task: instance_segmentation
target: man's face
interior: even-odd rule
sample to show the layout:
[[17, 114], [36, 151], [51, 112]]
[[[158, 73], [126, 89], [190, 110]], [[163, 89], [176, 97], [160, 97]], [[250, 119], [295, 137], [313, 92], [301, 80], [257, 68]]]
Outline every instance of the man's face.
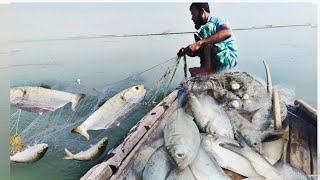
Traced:
[[197, 29], [198, 29], [204, 24], [203, 20], [204, 22], [202, 15], [204, 14], [200, 12], [197, 8], [193, 7], [191, 9], [192, 21], [194, 22], [196, 30]]

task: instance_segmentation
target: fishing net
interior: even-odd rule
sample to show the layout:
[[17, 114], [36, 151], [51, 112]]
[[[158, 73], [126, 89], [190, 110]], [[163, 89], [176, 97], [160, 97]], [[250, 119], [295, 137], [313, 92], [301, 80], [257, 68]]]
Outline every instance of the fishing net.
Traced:
[[[41, 143], [47, 143], [49, 148], [46, 154], [43, 158], [48, 160], [41, 160], [36, 163], [51, 168], [61, 167], [61, 173], [69, 176], [74, 171], [78, 171], [78, 167], [87, 168], [101, 160], [102, 156], [94, 161], [91, 161], [86, 163], [78, 161], [66, 160], [61, 160], [65, 155], [64, 149], [66, 148], [74, 154], [89, 149], [90, 145], [94, 145], [104, 137], [108, 137], [108, 145], [105, 154], [113, 147], [124, 137], [131, 127], [135, 124], [158, 102], [170, 91], [170, 83], [172, 82], [179, 63], [179, 59], [174, 57], [159, 66], [155, 66], [141, 73], [133, 74], [131, 77], [114, 83], [108, 84], [100, 90], [93, 89], [84, 85], [80, 85], [74, 82], [60, 82], [52, 86], [51, 89], [72, 93], [82, 93], [86, 95], [78, 104], [74, 112], [71, 108], [71, 103], [66, 104], [65, 106], [52, 112], [44, 113], [40, 115], [36, 113], [21, 111], [14, 107], [11, 108], [10, 131], [11, 136], [10, 141], [11, 155], [29, 146]], [[128, 105], [123, 106], [108, 117], [112, 119], [119, 118], [124, 120], [108, 129], [104, 130], [89, 131], [91, 141], [87, 141], [82, 135], [75, 133], [71, 133], [71, 130], [78, 126], [100, 107], [103, 102], [123, 90], [138, 84], [145, 84], [147, 92], [144, 100], [139, 103], [140, 99], [133, 101], [136, 105], [135, 107]], [[130, 116], [124, 113], [132, 110]]]

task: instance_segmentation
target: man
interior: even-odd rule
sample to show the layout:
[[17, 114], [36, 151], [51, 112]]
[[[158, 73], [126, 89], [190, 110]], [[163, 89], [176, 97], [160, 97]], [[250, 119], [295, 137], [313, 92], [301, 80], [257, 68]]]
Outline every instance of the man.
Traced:
[[193, 22], [195, 23], [195, 28], [198, 30], [195, 34], [195, 39], [196, 43], [191, 44], [185, 48], [180, 49], [177, 55], [180, 57], [186, 55], [193, 57], [198, 56], [200, 57], [200, 62], [201, 66], [197, 67], [189, 68], [189, 72], [191, 73], [191, 76], [202, 75], [219, 72], [223, 70], [232, 68], [236, 66], [237, 62], [238, 52], [236, 42], [233, 35], [230, 27], [227, 21], [223, 19], [214, 16], [210, 16], [210, 11], [208, 3], [192, 3], [190, 7]]

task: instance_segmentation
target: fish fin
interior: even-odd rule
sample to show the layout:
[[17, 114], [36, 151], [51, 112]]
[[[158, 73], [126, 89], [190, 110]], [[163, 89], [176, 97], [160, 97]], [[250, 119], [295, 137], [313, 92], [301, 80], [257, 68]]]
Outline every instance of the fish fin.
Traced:
[[224, 148], [234, 152], [240, 155], [242, 155], [244, 148], [240, 146], [234, 145], [236, 144], [230, 143], [225, 142], [223, 143], [219, 143], [220, 146]]
[[68, 149], [66, 148], [64, 149], [67, 155], [68, 156], [66, 156], [62, 159], [72, 159], [73, 155], [70, 151], [66, 150]]
[[70, 132], [75, 133], [80, 133], [82, 135], [88, 140], [90, 139], [90, 135], [88, 134], [86, 130], [83, 130], [79, 127], [81, 126], [79, 126], [75, 128]]
[[39, 87], [41, 87], [47, 89], [52, 89], [50, 85], [47, 85], [42, 83]]
[[247, 148], [248, 146], [248, 144], [247, 144], [245, 139], [242, 135], [240, 131], [234, 126], [235, 129], [234, 134], [236, 141], [237, 139], [241, 148]]
[[79, 101], [85, 97], [85, 94], [75, 94], [75, 96], [72, 100], [72, 109], [74, 112]]
[[99, 108], [108, 100], [103, 99], [99, 102], [98, 107]]
[[271, 139], [273, 140], [277, 140], [281, 138], [285, 133], [286, 132], [282, 130], [278, 131], [270, 130], [265, 131], [261, 132], [261, 141], [267, 141]]

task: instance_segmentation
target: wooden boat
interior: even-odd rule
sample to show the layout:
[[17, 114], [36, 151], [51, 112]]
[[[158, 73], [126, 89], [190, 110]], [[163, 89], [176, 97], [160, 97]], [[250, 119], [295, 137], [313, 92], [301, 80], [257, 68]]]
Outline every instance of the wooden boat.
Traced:
[[[110, 150], [104, 160], [90, 169], [81, 179], [83, 180], [110, 179], [114, 180], [119, 179], [130, 179], [130, 175], [134, 174], [132, 169], [134, 161], [142, 150], [150, 146], [150, 144], [163, 137], [163, 128], [169, 117], [178, 106], [177, 98], [178, 90], [174, 90], [147, 114], [133, 127], [131, 129], [125, 138], [114, 149]], [[281, 161], [289, 163], [293, 166], [301, 169], [309, 175], [313, 179], [317, 179], [318, 168], [317, 165], [317, 115], [316, 110], [302, 100], [295, 100], [295, 106], [288, 106], [288, 115], [285, 121], [288, 123], [289, 127], [288, 143], [282, 156]], [[224, 169], [227, 175], [228, 175], [233, 179], [244, 179], [245, 177], [228, 170]]]

